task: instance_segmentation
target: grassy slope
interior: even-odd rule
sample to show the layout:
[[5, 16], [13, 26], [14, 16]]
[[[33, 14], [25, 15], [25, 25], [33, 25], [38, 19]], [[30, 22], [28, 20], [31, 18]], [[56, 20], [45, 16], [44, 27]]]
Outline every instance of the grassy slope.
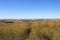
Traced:
[[53, 21], [55, 20], [51, 21], [52, 20], [48, 21], [41, 21], [35, 22], [37, 21], [33, 22], [28, 22], [30, 23], [26, 22], [17, 22], [9, 24], [7, 23], [0, 23], [0, 40], [60, 40], [60, 21], [55, 21], [57, 20]]

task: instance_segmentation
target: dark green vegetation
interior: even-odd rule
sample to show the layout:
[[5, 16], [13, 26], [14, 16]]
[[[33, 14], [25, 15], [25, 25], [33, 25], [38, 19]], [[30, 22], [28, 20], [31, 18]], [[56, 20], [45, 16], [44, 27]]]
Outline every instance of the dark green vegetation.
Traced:
[[36, 21], [37, 20], [33, 21], [12, 21], [14, 22], [10, 21], [6, 21], [0, 22], [0, 40], [60, 40], [60, 20], [48, 20], [38, 21], [40, 20]]

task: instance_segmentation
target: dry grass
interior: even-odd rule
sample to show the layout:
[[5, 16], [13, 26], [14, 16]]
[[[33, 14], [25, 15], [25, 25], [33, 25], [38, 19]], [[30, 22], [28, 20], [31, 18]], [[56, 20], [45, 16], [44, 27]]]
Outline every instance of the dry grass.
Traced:
[[48, 21], [41, 21], [27, 22], [21, 22], [7, 23], [0, 23], [0, 40], [60, 40], [60, 20], [50, 20]]

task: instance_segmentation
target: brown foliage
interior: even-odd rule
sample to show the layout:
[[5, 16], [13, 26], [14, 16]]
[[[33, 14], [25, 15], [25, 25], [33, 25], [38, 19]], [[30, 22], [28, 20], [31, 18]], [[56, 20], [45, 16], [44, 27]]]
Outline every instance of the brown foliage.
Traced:
[[46, 21], [47, 20], [43, 21], [39, 21], [25, 22], [20, 22], [16, 21], [16, 22], [8, 24], [6, 23], [0, 23], [0, 40], [60, 40], [60, 20], [50, 20]]

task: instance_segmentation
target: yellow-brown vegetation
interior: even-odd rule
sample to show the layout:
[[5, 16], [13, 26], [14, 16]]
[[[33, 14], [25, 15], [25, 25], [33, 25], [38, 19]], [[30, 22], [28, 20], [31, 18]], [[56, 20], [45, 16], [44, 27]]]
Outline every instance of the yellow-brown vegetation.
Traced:
[[17, 21], [13, 23], [7, 23], [1, 22], [0, 25], [0, 40], [60, 40], [60, 20], [47, 20], [49, 21], [46, 20], [44, 21], [40, 21], [26, 22], [21, 22]]

